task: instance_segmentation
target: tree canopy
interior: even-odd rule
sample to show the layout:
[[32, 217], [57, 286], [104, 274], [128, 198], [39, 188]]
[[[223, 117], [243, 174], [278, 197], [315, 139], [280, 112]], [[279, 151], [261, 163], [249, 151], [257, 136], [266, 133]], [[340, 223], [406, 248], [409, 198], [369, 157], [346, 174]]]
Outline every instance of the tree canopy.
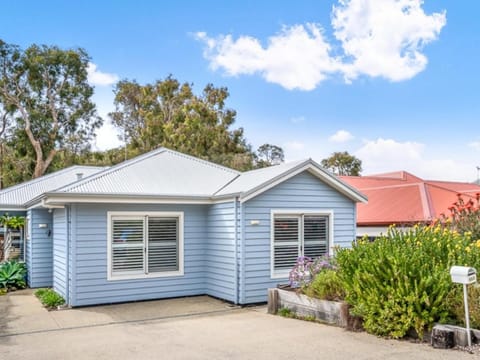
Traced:
[[332, 172], [336, 175], [343, 176], [359, 176], [362, 170], [362, 161], [354, 156], [349, 154], [346, 150], [343, 152], [334, 152], [330, 157], [326, 158], [321, 161], [321, 165]]
[[24, 50], [15, 45], [8, 44], [0, 40], [0, 93], [1, 115], [4, 122], [9, 128], [9, 133], [2, 137], [2, 147], [10, 141], [15, 144], [14, 150], [18, 157], [24, 157], [33, 163], [33, 178], [43, 175], [59, 152], [67, 150], [71, 152], [90, 147], [89, 142], [93, 137], [95, 129], [101, 126], [102, 121], [96, 114], [95, 104], [91, 100], [93, 89], [87, 82], [87, 69], [90, 58], [83, 49], [61, 49], [55, 46], [33, 45]]
[[161, 80], [139, 85], [135, 80], [120, 80], [114, 88], [114, 110], [108, 115], [126, 146], [104, 151], [91, 151], [91, 141], [103, 121], [97, 114], [95, 105], [92, 100], [94, 89], [88, 82], [88, 69], [90, 58], [84, 49], [62, 49], [56, 46], [32, 45], [25, 50], [14, 44], [8, 44], [0, 39], [0, 189], [75, 164], [110, 166], [129, 158], [149, 151], [160, 146], [166, 147], [242, 171], [277, 164], [284, 161], [283, 148], [268, 143], [261, 146], [255, 152], [245, 138], [243, 127], [235, 127], [237, 112], [226, 105], [229, 95], [227, 88], [207, 84], [199, 94], [194, 93], [191, 83], [182, 83], [171, 75]]
[[227, 88], [217, 88], [210, 84], [205, 87], [200, 95], [195, 95], [191, 84], [182, 83], [170, 76], [154, 83], [141, 85], [134, 81], [123, 80], [118, 83], [115, 89], [115, 111], [109, 114], [113, 123], [121, 132], [120, 137], [125, 139], [129, 148], [135, 153], [144, 153], [161, 145], [173, 149], [240, 170], [250, 169], [253, 165], [254, 155], [249, 144], [245, 141], [243, 128], [232, 128], [236, 117], [236, 112], [226, 107], [225, 102], [229, 95]]

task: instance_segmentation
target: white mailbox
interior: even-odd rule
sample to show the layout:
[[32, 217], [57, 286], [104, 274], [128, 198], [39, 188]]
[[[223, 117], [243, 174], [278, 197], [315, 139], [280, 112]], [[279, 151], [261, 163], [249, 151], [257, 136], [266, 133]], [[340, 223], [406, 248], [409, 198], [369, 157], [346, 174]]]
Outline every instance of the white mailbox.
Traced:
[[476, 270], [475, 268], [462, 266], [452, 266], [450, 270], [450, 274], [451, 276], [452, 282], [456, 283], [465, 284], [471, 284], [476, 282], [477, 281]]

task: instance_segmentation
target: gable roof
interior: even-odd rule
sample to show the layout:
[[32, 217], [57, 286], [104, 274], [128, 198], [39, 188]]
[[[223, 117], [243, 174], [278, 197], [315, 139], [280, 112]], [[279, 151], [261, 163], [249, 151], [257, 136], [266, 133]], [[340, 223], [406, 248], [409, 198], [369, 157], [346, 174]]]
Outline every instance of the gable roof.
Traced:
[[404, 171], [391, 173], [357, 177], [343, 175], [342, 179], [367, 195], [369, 200], [368, 204], [357, 204], [357, 224], [364, 226], [375, 225], [404, 224], [420, 222], [427, 222], [440, 217], [442, 213], [448, 213], [448, 209], [457, 199], [457, 194], [461, 194], [467, 198], [473, 198], [476, 193], [480, 193], [480, 186], [468, 183], [428, 180], [424, 180], [414, 175]]
[[115, 194], [171, 196], [182, 196], [209, 197], [223, 186], [237, 177], [239, 172], [207, 161], [164, 148], [159, 148], [107, 169], [95, 175], [55, 191], [57, 193], [82, 194]]
[[77, 181], [79, 176], [89, 176], [104, 169], [103, 167], [85, 166], [73, 166], [66, 168], [17, 185], [6, 188], [0, 191], [0, 209], [23, 209], [27, 203], [33, 199], [47, 192], [74, 182]]
[[246, 201], [251, 198], [256, 196], [274, 186], [304, 171], [308, 171], [340, 192], [353, 200], [359, 202], [366, 202], [367, 198], [363, 194], [323, 168], [311, 159], [306, 159], [249, 171], [240, 174], [236, 179], [216, 193], [215, 196], [224, 196], [230, 194], [236, 194], [240, 195], [242, 200]]
[[308, 171], [350, 198], [354, 201], [366, 201], [365, 197], [355, 189], [328, 172], [311, 160], [298, 161], [242, 173], [219, 165], [165, 148], [160, 148], [110, 168], [67, 186], [47, 193], [46, 200], [49, 204], [64, 203], [75, 200], [96, 202], [101, 200], [118, 202], [129, 201], [156, 202], [160, 201], [198, 201], [209, 202], [238, 196], [241, 201], [246, 201], [273, 186], [303, 171]]

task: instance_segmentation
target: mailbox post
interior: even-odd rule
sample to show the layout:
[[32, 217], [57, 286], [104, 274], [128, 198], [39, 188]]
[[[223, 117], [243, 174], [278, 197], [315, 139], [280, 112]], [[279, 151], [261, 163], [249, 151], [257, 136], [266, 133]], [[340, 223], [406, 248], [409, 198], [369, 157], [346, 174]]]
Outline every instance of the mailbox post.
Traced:
[[465, 315], [468, 344], [469, 348], [471, 345], [471, 336], [469, 320], [468, 298], [467, 289], [467, 285], [474, 283], [477, 281], [476, 273], [476, 269], [474, 268], [462, 266], [452, 266], [450, 270], [450, 274], [451, 276], [452, 282], [456, 283], [463, 284], [464, 300]]

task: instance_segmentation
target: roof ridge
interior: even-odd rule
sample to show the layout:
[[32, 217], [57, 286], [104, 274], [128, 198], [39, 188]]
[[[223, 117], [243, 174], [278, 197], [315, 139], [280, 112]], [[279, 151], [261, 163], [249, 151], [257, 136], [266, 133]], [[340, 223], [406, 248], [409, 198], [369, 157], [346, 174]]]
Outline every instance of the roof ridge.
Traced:
[[185, 158], [194, 161], [228, 172], [238, 175], [241, 173], [233, 169], [219, 165], [209, 161], [197, 158], [193, 156], [181, 153], [177, 151], [169, 149], [165, 147], [158, 147], [158, 148], [125, 161], [110, 167], [102, 171], [75, 182], [54, 190], [55, 191], [65, 191], [72, 190], [81, 185], [84, 185], [108, 175], [123, 169], [160, 154], [167, 152], [173, 155]]
[[435, 216], [432, 206], [432, 203], [427, 188], [427, 184], [423, 182], [417, 184], [420, 192], [420, 197], [422, 206], [423, 214], [426, 217], [424, 218], [429, 220], [434, 218]]
[[404, 187], [416, 186], [422, 184], [426, 183], [424, 182], [417, 182], [413, 183], [409, 183], [395, 184], [383, 186], [374, 186], [362, 188], [358, 187], [358, 189], [365, 190], [385, 189], [395, 188]]
[[164, 147], [162, 147], [164, 150], [178, 156], [190, 159], [191, 160], [203, 163], [206, 165], [220, 169], [226, 171], [234, 173], [238, 175], [242, 173], [242, 172], [236, 170], [207, 160], [190, 155], [182, 153], [178, 151], [174, 150]]
[[75, 168], [83, 167], [94, 168], [100, 168], [98, 169], [104, 168], [100, 166], [82, 165], [73, 165], [66, 168], [60, 169], [51, 173], [46, 174], [41, 176], [37, 178], [31, 179], [24, 182], [19, 183], [0, 190], [0, 194], [6, 194], [12, 191], [17, 190], [48, 179], [54, 176], [65, 173]]

